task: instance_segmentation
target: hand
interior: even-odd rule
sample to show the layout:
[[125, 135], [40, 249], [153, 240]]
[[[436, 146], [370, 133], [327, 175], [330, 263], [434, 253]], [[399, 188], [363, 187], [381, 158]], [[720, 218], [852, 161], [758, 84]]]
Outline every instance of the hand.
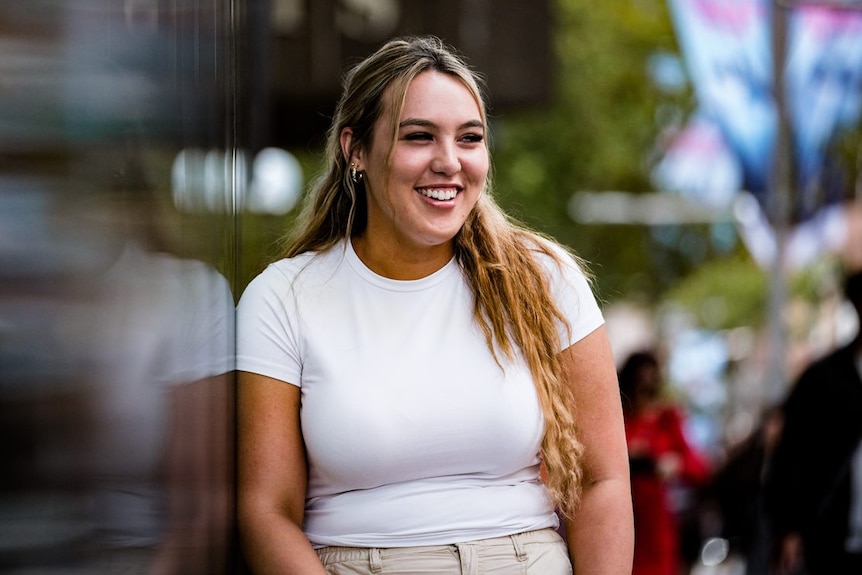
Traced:
[[658, 474], [661, 479], [667, 481], [677, 476], [680, 472], [682, 468], [682, 458], [678, 454], [672, 453], [667, 453], [660, 456], [657, 462], [656, 469]]

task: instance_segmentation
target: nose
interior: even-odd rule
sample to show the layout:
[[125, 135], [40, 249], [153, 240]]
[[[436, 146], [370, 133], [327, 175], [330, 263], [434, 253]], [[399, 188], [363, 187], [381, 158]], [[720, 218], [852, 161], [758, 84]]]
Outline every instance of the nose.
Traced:
[[447, 175], [452, 175], [461, 170], [461, 164], [458, 155], [456, 146], [452, 143], [441, 142], [437, 147], [434, 157], [431, 164], [431, 169], [436, 173]]

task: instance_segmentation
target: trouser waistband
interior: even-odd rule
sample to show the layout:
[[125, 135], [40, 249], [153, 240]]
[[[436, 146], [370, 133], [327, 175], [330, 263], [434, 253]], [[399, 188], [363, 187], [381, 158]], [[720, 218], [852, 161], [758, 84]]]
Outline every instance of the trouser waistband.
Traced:
[[518, 561], [522, 562], [527, 560], [526, 546], [530, 544], [543, 543], [560, 543], [561, 537], [554, 529], [548, 528], [492, 538], [472, 540], [445, 545], [376, 548], [329, 546], [318, 549], [317, 552], [323, 562], [367, 561], [372, 573], [381, 572], [384, 561], [401, 557], [446, 552], [457, 554], [460, 560], [463, 573], [474, 573], [478, 548], [491, 548], [510, 547]]

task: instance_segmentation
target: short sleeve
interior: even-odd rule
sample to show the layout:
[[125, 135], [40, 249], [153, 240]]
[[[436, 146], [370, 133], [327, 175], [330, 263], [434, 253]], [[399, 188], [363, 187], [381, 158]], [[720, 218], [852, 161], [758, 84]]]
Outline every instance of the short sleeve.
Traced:
[[570, 254], [555, 246], [560, 263], [546, 256], [542, 258], [550, 280], [552, 295], [557, 305], [568, 321], [568, 327], [561, 323], [558, 327], [560, 338], [560, 350], [565, 349], [588, 335], [604, 324], [604, 318], [585, 273]]
[[238, 370], [259, 374], [286, 382], [297, 386], [301, 385], [302, 366], [297, 329], [297, 309], [291, 280], [273, 264], [252, 280], [241, 297], [237, 307], [237, 348], [236, 365]]
[[181, 361], [171, 379], [175, 381], [189, 382], [226, 373], [233, 369], [234, 326], [233, 297], [227, 280], [216, 270], [200, 262], [185, 262], [176, 280], [182, 284], [184, 296], [180, 302], [181, 308], [176, 310], [173, 319], [180, 337], [174, 344], [174, 353], [180, 357]]

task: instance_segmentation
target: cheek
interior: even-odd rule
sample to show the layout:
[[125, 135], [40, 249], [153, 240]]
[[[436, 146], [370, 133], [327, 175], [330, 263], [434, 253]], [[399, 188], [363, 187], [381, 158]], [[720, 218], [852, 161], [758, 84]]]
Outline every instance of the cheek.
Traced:
[[474, 152], [463, 157], [461, 161], [463, 170], [469, 171], [472, 177], [481, 178], [486, 177], [490, 166], [490, 159], [487, 151], [481, 150], [475, 150]]
[[487, 158], [477, 158], [474, 160], [462, 163], [462, 170], [466, 172], [475, 183], [484, 182], [488, 174], [489, 168], [489, 163]]
[[390, 179], [415, 179], [423, 173], [429, 166], [430, 159], [421, 153], [403, 153], [393, 156], [390, 171]]

